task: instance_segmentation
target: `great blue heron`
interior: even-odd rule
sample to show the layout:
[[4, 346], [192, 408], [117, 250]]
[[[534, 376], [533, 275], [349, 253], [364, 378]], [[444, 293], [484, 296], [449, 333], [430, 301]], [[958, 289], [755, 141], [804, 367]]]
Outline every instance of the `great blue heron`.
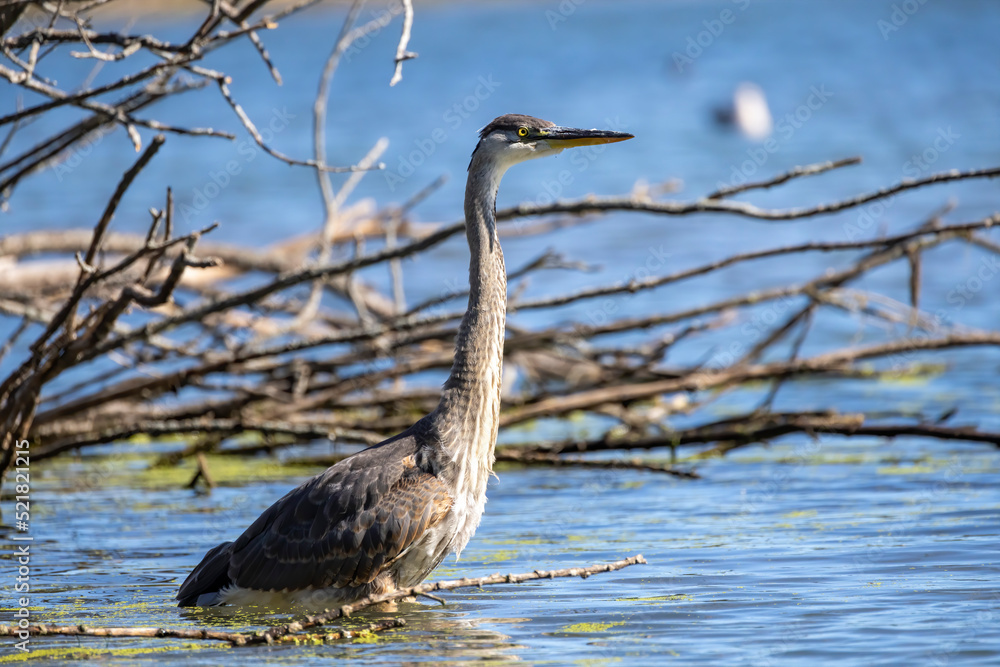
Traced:
[[457, 334], [453, 365], [436, 409], [399, 435], [350, 456], [289, 492], [264, 512], [235, 542], [226, 542], [211, 549], [183, 583], [177, 595], [179, 606], [203, 606], [227, 604], [300, 605], [312, 608], [326, 608], [422, 581], [449, 553], [460, 553], [476, 530], [484, 510], [486, 485], [493, 465], [501, 395], [501, 373], [506, 311], [506, 271], [496, 229], [495, 202], [500, 180], [509, 166], [529, 159], [556, 154], [569, 147], [609, 143], [633, 138], [625, 132], [565, 128], [531, 116], [511, 114], [498, 117], [483, 129], [470, 163], [465, 200], [466, 231], [471, 253], [469, 303]]

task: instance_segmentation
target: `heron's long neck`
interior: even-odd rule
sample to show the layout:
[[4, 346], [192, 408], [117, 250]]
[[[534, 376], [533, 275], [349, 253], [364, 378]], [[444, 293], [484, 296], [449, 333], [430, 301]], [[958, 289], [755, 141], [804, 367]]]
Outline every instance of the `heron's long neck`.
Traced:
[[491, 470], [499, 416], [506, 305], [506, 274], [503, 256], [497, 236], [495, 218], [495, 199], [502, 170], [479, 164], [474, 156], [467, 187], [465, 203], [466, 231], [471, 253], [470, 268], [470, 294], [467, 311], [462, 320], [456, 340], [454, 361], [450, 375], [445, 384], [438, 412], [445, 427], [446, 444], [457, 454], [460, 447], [478, 463], [487, 465], [486, 471]]

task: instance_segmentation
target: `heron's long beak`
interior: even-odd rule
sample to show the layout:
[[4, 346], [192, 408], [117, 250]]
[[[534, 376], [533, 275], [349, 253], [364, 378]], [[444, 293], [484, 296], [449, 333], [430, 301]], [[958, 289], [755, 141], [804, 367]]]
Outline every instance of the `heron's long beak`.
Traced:
[[567, 127], [549, 127], [541, 131], [543, 137], [554, 148], [563, 148], [604, 144], [618, 142], [634, 138], [632, 134], [607, 130], [567, 128]]

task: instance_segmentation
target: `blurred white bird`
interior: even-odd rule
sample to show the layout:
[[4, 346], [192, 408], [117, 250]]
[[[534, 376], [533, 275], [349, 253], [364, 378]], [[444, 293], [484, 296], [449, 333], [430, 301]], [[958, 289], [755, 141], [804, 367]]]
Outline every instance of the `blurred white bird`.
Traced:
[[751, 82], [741, 82], [734, 92], [731, 107], [716, 110], [716, 120], [722, 124], [732, 125], [747, 138], [754, 140], [761, 140], [769, 136], [773, 130], [773, 121], [764, 92], [758, 85]]

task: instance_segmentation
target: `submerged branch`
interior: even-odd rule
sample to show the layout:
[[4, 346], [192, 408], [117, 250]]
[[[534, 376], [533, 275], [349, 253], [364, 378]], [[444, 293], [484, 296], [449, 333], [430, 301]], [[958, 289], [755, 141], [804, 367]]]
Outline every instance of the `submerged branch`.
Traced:
[[347, 618], [360, 611], [380, 603], [442, 591], [473, 587], [478, 588], [489, 585], [516, 584], [534, 580], [573, 577], [587, 578], [592, 575], [616, 571], [632, 565], [647, 563], [642, 555], [635, 555], [611, 563], [546, 571], [538, 570], [529, 573], [515, 574], [496, 574], [474, 578], [466, 578], [421, 584], [413, 587], [398, 589], [375, 596], [367, 597], [352, 604], [346, 605], [317, 616], [309, 616], [302, 622], [273, 628], [267, 633], [279, 635], [286, 634], [289, 630], [296, 631], [323, 624], [338, 618]]
[[[272, 635], [257, 633], [237, 633], [205, 628], [201, 629], [138, 627], [89, 627], [82, 624], [74, 626], [59, 626], [39, 624], [23, 628], [0, 625], [0, 636], [18, 636], [19, 632], [27, 631], [30, 636], [52, 636], [56, 635], [84, 637], [127, 638], [157, 638], [223, 641], [235, 646], [247, 646], [271, 644], [295, 637], [297, 633], [289, 632], [279, 635]], [[325, 633], [319, 637], [325, 641], [352, 639], [369, 634], [405, 627], [405, 619], [387, 619], [370, 623], [355, 629], [338, 629]]]
[[[197, 639], [224, 641], [236, 646], [244, 646], [270, 644], [301, 634], [305, 631], [325, 625], [337, 619], [347, 618], [376, 604], [416, 596], [431, 596], [434, 592], [467, 588], [478, 588], [489, 585], [515, 584], [533, 580], [573, 577], [587, 578], [592, 575], [616, 571], [632, 565], [647, 563], [641, 555], [637, 555], [605, 564], [517, 574], [496, 574], [487, 576], [422, 584], [413, 587], [398, 589], [379, 595], [365, 598], [319, 615], [309, 615], [302, 620], [256, 632], [234, 633], [203, 628], [153, 628], [105, 627], [31, 625], [26, 629], [31, 636], [58, 635], [104, 637], [128, 637]], [[324, 639], [333, 640], [353, 638], [363, 633], [378, 632], [405, 626], [403, 619], [389, 619], [372, 623], [359, 629], [339, 629], [325, 634]], [[16, 626], [0, 625], [0, 636], [16, 636], [25, 629]]]

